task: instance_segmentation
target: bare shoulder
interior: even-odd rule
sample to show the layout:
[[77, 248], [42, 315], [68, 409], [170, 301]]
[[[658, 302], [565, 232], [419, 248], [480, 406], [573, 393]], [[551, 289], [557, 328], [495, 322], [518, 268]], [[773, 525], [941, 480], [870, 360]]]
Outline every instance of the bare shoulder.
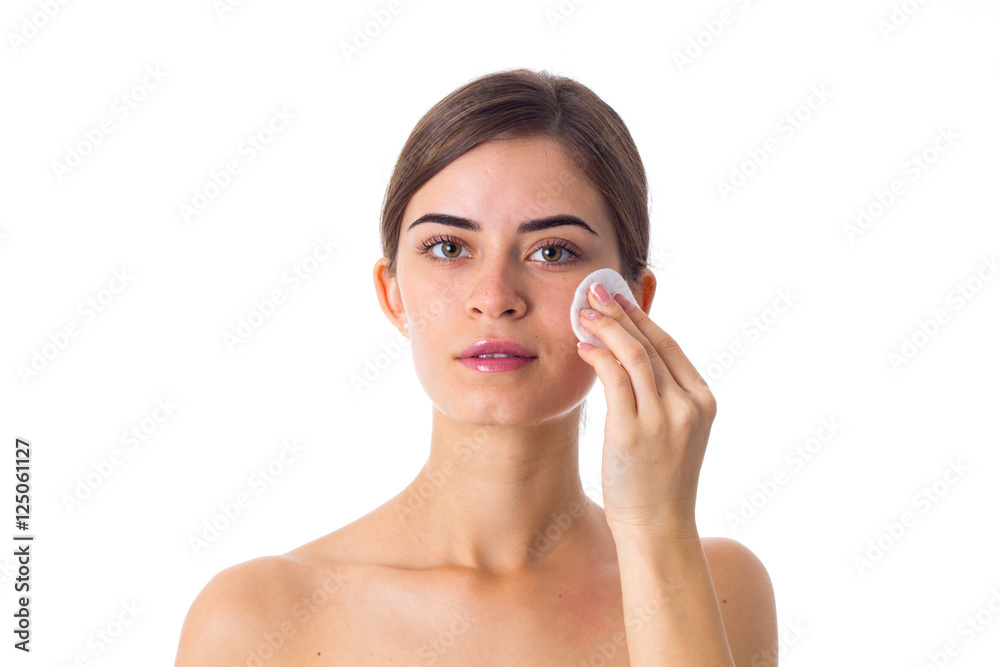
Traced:
[[[182, 627], [175, 667], [188, 667], [246, 665], [251, 655], [270, 644], [281, 644], [281, 621], [300, 596], [307, 578], [306, 571], [296, 559], [283, 555], [258, 557], [226, 568], [215, 575], [205, 586], [192, 603]], [[279, 659], [268, 664], [285, 664]]]
[[767, 667], [777, 664], [777, 629], [776, 606], [772, 582], [765, 566], [751, 550], [736, 540], [720, 537], [702, 538], [702, 546], [708, 562], [723, 618], [726, 632], [735, 663], [739, 667]]
[[323, 655], [325, 659], [336, 659], [337, 652], [349, 637], [351, 613], [363, 604], [372, 579], [372, 568], [365, 564], [368, 553], [358, 545], [368, 545], [367, 534], [358, 532], [353, 524], [283, 554], [259, 557], [222, 569], [206, 584], [192, 603], [182, 627], [175, 667], [221, 667], [263, 664], [273, 667], [301, 664], [306, 650], [312, 656]]

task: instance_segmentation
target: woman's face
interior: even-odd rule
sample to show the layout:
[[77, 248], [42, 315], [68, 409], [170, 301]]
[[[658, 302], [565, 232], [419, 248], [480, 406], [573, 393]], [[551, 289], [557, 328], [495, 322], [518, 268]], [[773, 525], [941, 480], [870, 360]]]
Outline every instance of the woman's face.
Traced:
[[[406, 314], [417, 376], [436, 408], [455, 421], [473, 424], [531, 425], [566, 413], [581, 403], [597, 378], [593, 369], [579, 358], [568, 315], [576, 287], [589, 273], [607, 266], [621, 272], [617, 239], [604, 198], [571, 165], [560, 146], [551, 139], [489, 141], [459, 157], [416, 192], [404, 212], [399, 241], [396, 283], [387, 289], [396, 318]], [[484, 373], [459, 359], [469, 345], [484, 340], [512, 341], [526, 348], [534, 358], [517, 370]], [[556, 216], [568, 216], [551, 227], [532, 223]], [[587, 226], [564, 223], [575, 218]]]

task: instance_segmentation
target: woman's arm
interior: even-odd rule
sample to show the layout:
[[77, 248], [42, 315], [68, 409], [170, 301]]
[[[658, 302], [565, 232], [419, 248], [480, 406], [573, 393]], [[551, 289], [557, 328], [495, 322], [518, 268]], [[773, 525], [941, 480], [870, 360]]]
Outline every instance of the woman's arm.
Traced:
[[[672, 337], [622, 295], [611, 296], [599, 283], [592, 283], [588, 298], [591, 308], [580, 312], [584, 328], [601, 339], [607, 350], [580, 342], [580, 357], [594, 367], [603, 384], [608, 405], [602, 461], [602, 480], [605, 516], [615, 540], [620, 570], [630, 663], [642, 667], [681, 665], [685, 667], [759, 667], [772, 643], [773, 591], [762, 565], [731, 545], [724, 549], [719, 581], [725, 581], [721, 596], [695, 524], [695, 508], [698, 480], [717, 406], [710, 388]], [[656, 278], [646, 275], [646, 296], [653, 291]], [[720, 606], [736, 607], [735, 613], [724, 613]], [[722, 574], [734, 568], [740, 572], [735, 577]]]
[[777, 665], [777, 633], [774, 593], [765, 567], [750, 550], [731, 539], [702, 540], [695, 536], [643, 535], [616, 536], [616, 537], [626, 623], [626, 634], [630, 664], [637, 667], [672, 665], [698, 666], [771, 667]]

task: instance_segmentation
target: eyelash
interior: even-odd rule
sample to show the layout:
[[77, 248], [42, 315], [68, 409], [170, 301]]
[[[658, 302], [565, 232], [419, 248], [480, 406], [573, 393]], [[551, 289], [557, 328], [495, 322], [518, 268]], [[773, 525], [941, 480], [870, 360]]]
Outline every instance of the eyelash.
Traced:
[[[459, 257], [449, 258], [438, 257], [431, 252], [431, 248], [442, 243], [452, 243], [460, 246], [465, 247], [464, 243], [454, 237], [447, 235], [437, 235], [422, 244], [423, 249], [421, 254], [427, 255], [430, 260], [441, 263], [450, 263], [460, 258]], [[561, 248], [571, 255], [571, 259], [566, 261], [560, 261], [550, 262], [544, 261], [541, 263], [552, 265], [568, 265], [577, 262], [582, 253], [575, 248], [572, 244], [565, 240], [557, 239], [539, 246], [532, 253], [532, 254], [544, 248], [557, 247]]]

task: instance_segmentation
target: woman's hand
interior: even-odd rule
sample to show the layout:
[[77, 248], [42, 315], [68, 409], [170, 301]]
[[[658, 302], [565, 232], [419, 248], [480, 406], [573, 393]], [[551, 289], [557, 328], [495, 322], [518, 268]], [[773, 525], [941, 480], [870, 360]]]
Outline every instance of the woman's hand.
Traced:
[[585, 329], [600, 338], [609, 350], [580, 343], [579, 352], [582, 359], [594, 368], [604, 386], [608, 406], [602, 462], [603, 494], [606, 518], [614, 535], [696, 538], [695, 505], [698, 480], [717, 403], [707, 384], [674, 340], [622, 294], [611, 300], [606, 288], [595, 282], [589, 292], [590, 307], [602, 315], [593, 320], [579, 314]]

